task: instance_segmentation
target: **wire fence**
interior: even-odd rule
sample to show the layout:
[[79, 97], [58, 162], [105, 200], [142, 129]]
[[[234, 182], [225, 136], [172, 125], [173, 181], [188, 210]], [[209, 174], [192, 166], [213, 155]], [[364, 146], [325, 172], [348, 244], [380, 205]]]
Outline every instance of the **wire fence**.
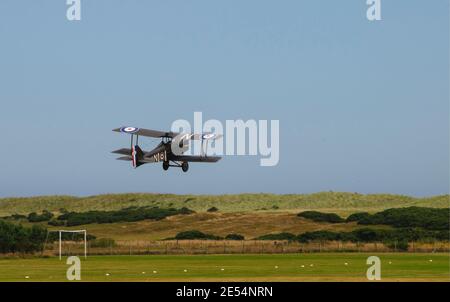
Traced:
[[[446, 253], [450, 252], [450, 246], [449, 242], [410, 242], [405, 248], [405, 245], [397, 242], [385, 243], [378, 242], [370, 243], [360, 243], [336, 241], [300, 243], [301, 242], [277, 241], [270, 241], [246, 240], [242, 241], [222, 240], [201, 240], [145, 241], [140, 240], [138, 241], [123, 241], [111, 242], [107, 245], [101, 246], [94, 246], [89, 241], [87, 247], [88, 255], [164, 255], [223, 254], [277, 254], [331, 252], [400, 252], [423, 253]], [[62, 256], [76, 255], [80, 255], [84, 253], [84, 242], [64, 241], [62, 244]], [[43, 254], [48, 256], [59, 255], [59, 247], [57, 241], [46, 245]]]

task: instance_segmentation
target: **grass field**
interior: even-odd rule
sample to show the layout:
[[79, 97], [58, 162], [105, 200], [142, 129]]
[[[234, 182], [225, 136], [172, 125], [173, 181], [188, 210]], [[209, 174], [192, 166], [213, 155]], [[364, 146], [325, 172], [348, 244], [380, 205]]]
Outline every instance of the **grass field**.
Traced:
[[[81, 275], [82, 281], [367, 281], [366, 276], [367, 265], [366, 260], [370, 254], [340, 253], [336, 254], [255, 255], [220, 255], [198, 256], [93, 256], [81, 261]], [[381, 261], [381, 273], [382, 281], [450, 281], [449, 264], [449, 256], [445, 254], [379, 254]], [[61, 262], [55, 257], [50, 258], [8, 259], [0, 259], [0, 281], [66, 281], [66, 271], [69, 266], [65, 264], [65, 258]]]
[[215, 206], [222, 212], [239, 212], [272, 211], [295, 212], [306, 210], [319, 210], [325, 212], [333, 212], [345, 216], [358, 211], [376, 212], [389, 208], [413, 206], [438, 207], [449, 207], [449, 195], [445, 195], [422, 198], [415, 198], [401, 195], [383, 194], [371, 194], [367, 195], [355, 193], [325, 192], [310, 194], [298, 194], [286, 195], [264, 194], [214, 195], [184, 195], [162, 194], [110, 194], [84, 197], [62, 196], [43, 196], [24, 198], [0, 198], [0, 216], [7, 216], [13, 214], [27, 214], [31, 212], [40, 212], [45, 209], [56, 213], [62, 208], [72, 211], [80, 212], [94, 210], [115, 210], [133, 206], [157, 206], [165, 208], [170, 207], [178, 208], [187, 207], [198, 212], [204, 212], [211, 207]]

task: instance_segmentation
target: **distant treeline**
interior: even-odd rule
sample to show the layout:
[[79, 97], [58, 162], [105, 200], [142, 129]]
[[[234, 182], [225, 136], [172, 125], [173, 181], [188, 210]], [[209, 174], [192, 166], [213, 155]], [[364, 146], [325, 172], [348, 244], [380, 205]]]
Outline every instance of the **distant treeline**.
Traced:
[[71, 212], [59, 216], [56, 220], [65, 221], [65, 226], [70, 226], [83, 225], [95, 223], [100, 223], [131, 222], [149, 219], [156, 220], [160, 220], [170, 216], [181, 214], [190, 214], [194, 212], [187, 208], [175, 209], [174, 208], [164, 209], [156, 207], [132, 207], [128, 208], [115, 211], [92, 211], [79, 213]]
[[[304, 243], [315, 241], [338, 241], [359, 243], [380, 242], [390, 244], [395, 242], [399, 243], [403, 242], [422, 241], [449, 241], [449, 230], [427, 230], [416, 228], [403, 228], [387, 230], [374, 229], [370, 228], [362, 228], [348, 232], [341, 232], [323, 231], [307, 232], [297, 235], [287, 232], [263, 235], [253, 239], [256, 240], [269, 240], [274, 241], [279, 240], [296, 241]], [[178, 233], [174, 238], [168, 238], [165, 240], [245, 240], [244, 236], [237, 234], [230, 234], [225, 237], [207, 234], [197, 230], [191, 230]]]
[[27, 216], [21, 215], [14, 215], [3, 218], [17, 220], [26, 219], [30, 222], [41, 222], [48, 221], [48, 224], [54, 226], [73, 226], [100, 223], [131, 222], [149, 219], [154, 220], [160, 220], [170, 216], [181, 214], [190, 214], [194, 212], [185, 207], [178, 209], [171, 208], [165, 209], [157, 207], [130, 207], [115, 211], [99, 211], [77, 212], [68, 212], [63, 209], [61, 209], [63, 213], [55, 219], [53, 214], [48, 211], [44, 210], [42, 214], [31, 213]]
[[398, 208], [388, 209], [374, 214], [370, 214], [365, 212], [357, 213], [350, 215], [346, 220], [336, 214], [330, 213], [323, 213], [315, 211], [308, 211], [297, 214], [300, 217], [310, 219], [317, 222], [342, 223], [343, 222], [356, 222], [361, 225], [388, 225], [399, 228], [422, 228], [430, 230], [449, 230], [450, 226], [449, 218], [450, 210], [449, 208], [437, 208], [415, 207], [409, 207], [405, 208]]

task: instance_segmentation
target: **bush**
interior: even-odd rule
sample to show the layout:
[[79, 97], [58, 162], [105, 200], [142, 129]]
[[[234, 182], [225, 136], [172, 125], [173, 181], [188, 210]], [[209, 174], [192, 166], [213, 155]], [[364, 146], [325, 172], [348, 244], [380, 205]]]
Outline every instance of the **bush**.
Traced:
[[47, 233], [47, 229], [35, 225], [30, 228], [26, 228], [20, 225], [17, 225], [3, 221], [0, 221], [0, 253], [13, 253], [17, 252], [22, 253], [30, 253], [42, 250], [46, 237]]
[[346, 222], [360, 221], [361, 220], [366, 219], [370, 217], [370, 214], [366, 212], [361, 212], [357, 213], [354, 213], [347, 217]]
[[298, 214], [297, 216], [312, 220], [316, 222], [320, 222], [339, 223], [344, 222], [345, 220], [336, 214], [332, 213], [323, 213], [315, 211], [306, 211]]
[[301, 242], [307, 242], [317, 240], [333, 241], [337, 240], [349, 242], [399, 242], [403, 241], [407, 242], [412, 241], [420, 241], [432, 239], [436, 240], [445, 241], [449, 240], [449, 230], [441, 231], [432, 231], [420, 229], [406, 228], [402, 229], [384, 230], [366, 228], [362, 228], [349, 232], [333, 232], [327, 231], [307, 232], [297, 236], [297, 240]]
[[322, 241], [334, 241], [342, 239], [340, 235], [341, 234], [328, 231], [317, 231], [313, 232], [308, 232], [301, 234], [297, 236], [297, 240], [304, 243], [311, 241], [319, 240]]
[[55, 226], [65, 226], [65, 221], [62, 220], [52, 219], [48, 222], [48, 225]]
[[362, 225], [373, 225], [377, 224], [390, 225], [396, 227], [419, 227], [431, 230], [447, 230], [450, 228], [449, 215], [449, 208], [441, 208], [409, 207], [407, 208], [398, 208], [390, 209], [371, 215], [367, 215], [358, 220], [358, 223]]
[[223, 238], [216, 236], [208, 234], [206, 234], [197, 230], [189, 230], [191, 231], [186, 231], [178, 233], [175, 237], [176, 240], [193, 240], [197, 239], [202, 240], [222, 240]]
[[215, 207], [212, 207], [208, 209], [207, 212], [215, 212], [219, 211], [219, 209]]
[[182, 207], [178, 212], [178, 214], [184, 215], [188, 215], [196, 212], [192, 210], [191, 210], [186, 207]]
[[45, 209], [41, 215], [40, 215], [34, 212], [29, 214], [28, 217], [27, 216], [29, 222], [38, 222], [49, 221], [54, 215], [50, 212], [46, 210]]
[[66, 226], [74, 226], [96, 223], [103, 224], [101, 223], [131, 222], [149, 219], [156, 220], [160, 220], [170, 216], [181, 214], [186, 215], [194, 212], [185, 207], [178, 210], [173, 208], [165, 209], [154, 207], [131, 207], [115, 211], [92, 211], [79, 213], [73, 212], [60, 215], [57, 219], [66, 221]]
[[27, 219], [27, 216], [18, 214], [14, 214], [10, 216], [15, 220], [26, 219]]
[[245, 240], [245, 237], [244, 236], [239, 234], [236, 234], [232, 233], [234, 234], [229, 234], [224, 238], [227, 240]]
[[116, 245], [116, 243], [114, 239], [110, 238], [100, 238], [98, 239], [92, 240], [90, 243], [90, 247], [95, 248], [104, 248], [115, 247]]
[[291, 233], [283, 232], [284, 233], [269, 234], [263, 235], [256, 238], [254, 239], [259, 240], [287, 240], [291, 241], [296, 239], [296, 237], [295, 235]]

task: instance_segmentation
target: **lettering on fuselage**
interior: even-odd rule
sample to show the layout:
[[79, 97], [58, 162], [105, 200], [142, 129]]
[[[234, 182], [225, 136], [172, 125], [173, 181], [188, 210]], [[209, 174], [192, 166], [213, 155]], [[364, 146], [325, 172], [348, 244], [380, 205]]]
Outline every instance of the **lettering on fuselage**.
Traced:
[[167, 152], [165, 151], [161, 151], [161, 152], [154, 154], [153, 157], [155, 162], [166, 161], [167, 161]]

